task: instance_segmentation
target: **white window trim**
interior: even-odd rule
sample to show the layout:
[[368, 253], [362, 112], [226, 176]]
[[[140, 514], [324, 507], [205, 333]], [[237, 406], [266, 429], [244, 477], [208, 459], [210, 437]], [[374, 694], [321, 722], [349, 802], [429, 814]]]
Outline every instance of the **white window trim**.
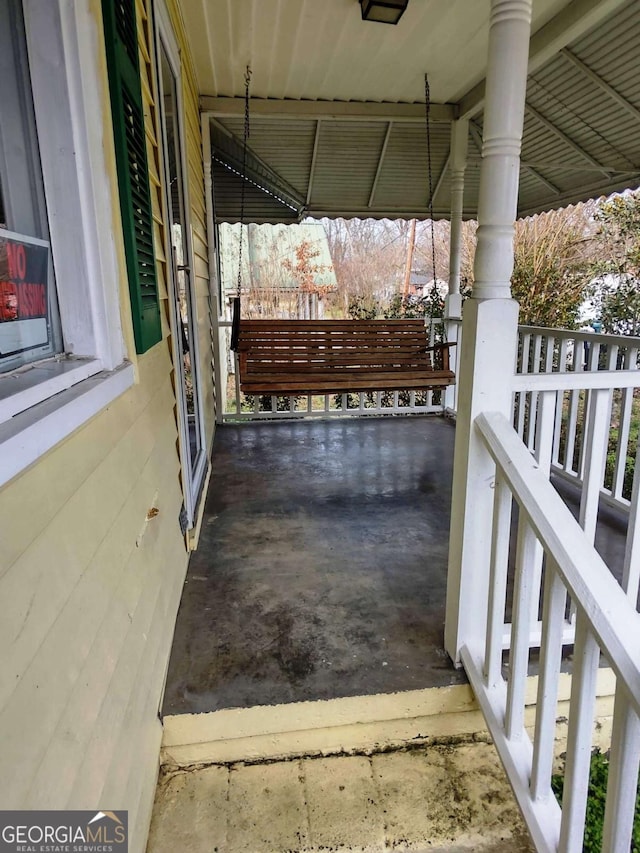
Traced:
[[[26, 36], [50, 234], [66, 360], [58, 358], [0, 377], [0, 383], [11, 382], [14, 394], [0, 394], [0, 480], [0, 486], [99, 411], [134, 382], [134, 370], [126, 361], [120, 314], [119, 283], [121, 272], [114, 232], [118, 199], [113, 197], [104, 144], [112, 136], [102, 119], [106, 80], [102, 31], [91, 12], [91, 0], [23, 0]], [[34, 383], [34, 371], [41, 371], [43, 381]], [[18, 440], [21, 426], [24, 431], [23, 441]]]
[[81, 426], [130, 387], [134, 380], [134, 367], [126, 363], [108, 374], [100, 373], [79, 383], [33, 408], [26, 410], [0, 426], [0, 484], [6, 483], [76, 429]]

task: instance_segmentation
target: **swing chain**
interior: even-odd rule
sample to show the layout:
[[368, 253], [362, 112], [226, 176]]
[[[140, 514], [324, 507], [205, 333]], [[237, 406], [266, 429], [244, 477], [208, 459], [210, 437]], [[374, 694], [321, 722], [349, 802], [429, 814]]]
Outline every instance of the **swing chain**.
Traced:
[[431, 107], [430, 88], [427, 74], [425, 74], [425, 111], [426, 125], [427, 147], [427, 156], [429, 195], [429, 208], [431, 240], [433, 279], [433, 286], [432, 291], [434, 296], [437, 291], [436, 260], [435, 243], [435, 231], [433, 205], [433, 198], [434, 194], [433, 187], [432, 159], [431, 140], [431, 122], [430, 117]]
[[242, 281], [243, 228], [244, 226], [245, 202], [246, 169], [248, 141], [250, 134], [250, 83], [252, 72], [250, 65], [247, 64], [245, 71], [245, 79], [244, 131], [243, 140], [243, 152], [241, 184], [240, 224], [239, 243], [239, 253], [237, 287], [237, 298], [241, 299]]

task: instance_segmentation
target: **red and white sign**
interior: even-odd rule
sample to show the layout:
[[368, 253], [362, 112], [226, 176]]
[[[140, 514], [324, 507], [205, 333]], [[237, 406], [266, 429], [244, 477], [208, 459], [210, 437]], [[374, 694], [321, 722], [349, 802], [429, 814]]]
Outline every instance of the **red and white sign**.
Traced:
[[49, 343], [50, 335], [48, 282], [49, 258], [49, 244], [44, 241], [0, 229], [0, 358], [6, 357], [45, 346]]

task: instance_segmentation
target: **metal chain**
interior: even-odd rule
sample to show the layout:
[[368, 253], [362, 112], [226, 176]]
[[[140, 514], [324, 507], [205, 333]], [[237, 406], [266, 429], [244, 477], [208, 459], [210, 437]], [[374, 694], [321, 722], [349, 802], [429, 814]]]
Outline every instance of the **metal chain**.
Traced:
[[427, 73], [425, 75], [425, 107], [427, 150], [428, 179], [429, 189], [429, 207], [431, 238], [433, 282], [432, 292], [437, 292], [436, 260], [435, 245], [435, 232], [433, 206], [433, 186], [432, 163], [431, 134], [431, 126], [430, 115], [431, 107], [430, 90]]
[[248, 140], [250, 135], [250, 82], [252, 73], [251, 68], [248, 64], [245, 71], [245, 99], [244, 122], [243, 153], [241, 182], [240, 227], [238, 272], [237, 283], [237, 297], [241, 299], [242, 279], [243, 232], [244, 223], [245, 205], [246, 169]]

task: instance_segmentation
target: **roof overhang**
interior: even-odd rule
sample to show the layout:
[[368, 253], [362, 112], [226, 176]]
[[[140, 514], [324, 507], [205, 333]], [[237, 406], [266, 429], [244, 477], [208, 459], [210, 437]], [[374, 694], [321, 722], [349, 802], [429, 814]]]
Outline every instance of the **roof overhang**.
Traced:
[[[231, 221], [238, 219], [244, 106], [241, 83], [247, 59], [252, 62], [251, 133], [244, 194], [251, 199], [244, 215], [252, 221], [295, 221], [305, 216], [427, 218], [431, 201], [436, 218], [449, 216], [450, 182], [450, 125], [459, 117], [470, 118], [464, 202], [465, 217], [475, 217], [478, 199], [489, 4], [452, 0], [444, 6], [431, 0], [421, 4], [412, 1], [397, 28], [374, 27], [359, 20], [358, 4], [337, 0], [317, 4], [303, 0], [284, 14], [280, 0], [252, 0], [231, 6], [222, 0], [185, 0], [187, 29], [193, 42], [203, 110], [211, 118], [213, 151], [229, 174], [223, 179], [214, 163], [217, 219]], [[534, 0], [533, 34], [531, 39], [518, 214], [526, 215], [640, 185], [640, 65], [636, 60], [640, 35], [640, 0]], [[434, 197], [430, 200], [424, 100], [420, 99], [426, 67], [435, 103], [431, 105], [431, 183]], [[210, 30], [206, 46], [194, 33], [204, 6], [221, 14], [217, 31]]]

